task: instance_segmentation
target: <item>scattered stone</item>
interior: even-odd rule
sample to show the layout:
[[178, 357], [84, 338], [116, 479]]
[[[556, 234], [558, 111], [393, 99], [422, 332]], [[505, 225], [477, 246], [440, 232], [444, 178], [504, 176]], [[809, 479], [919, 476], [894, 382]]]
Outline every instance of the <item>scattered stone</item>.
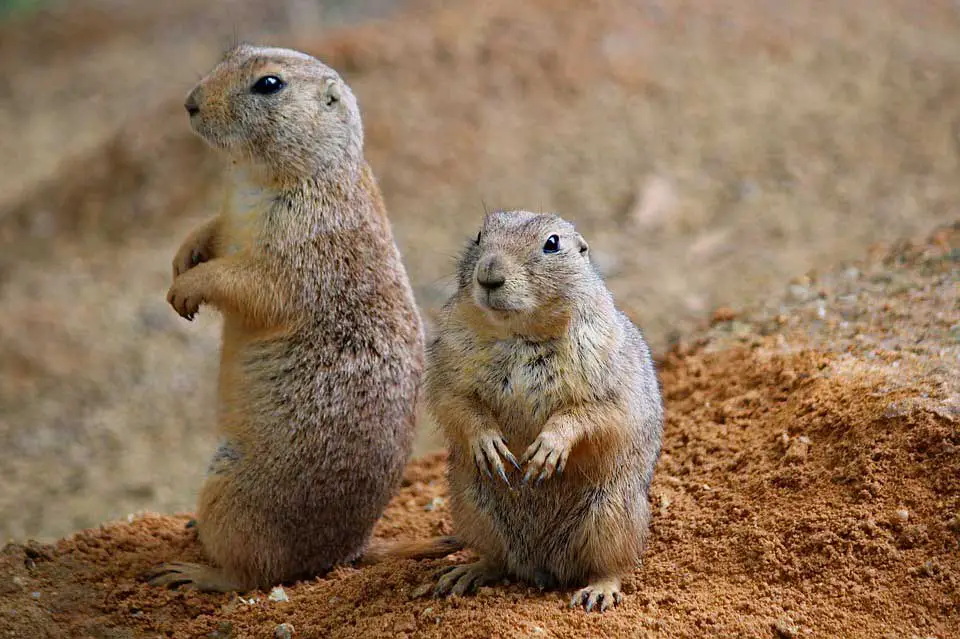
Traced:
[[666, 513], [671, 503], [672, 503], [670, 497], [666, 495], [659, 495], [659, 510], [661, 515]]
[[416, 599], [424, 596], [432, 590], [433, 584], [428, 582], [420, 585], [413, 590], [410, 594], [410, 599]]
[[785, 461], [792, 463], [801, 463], [805, 461], [808, 455], [811, 441], [807, 436], [800, 436], [790, 439], [785, 451], [784, 456]]
[[926, 578], [933, 577], [940, 573], [940, 566], [932, 561], [928, 560], [921, 565], [910, 569], [910, 573], [915, 576]]
[[268, 596], [270, 600], [277, 602], [286, 602], [290, 600], [286, 593], [282, 586], [275, 586], [270, 592]]
[[960, 533], [960, 515], [955, 515], [947, 522], [947, 528], [955, 533]]
[[779, 442], [781, 446], [784, 451], [784, 453], [789, 446], [790, 442], [790, 435], [785, 431], [780, 434]]
[[905, 509], [899, 509], [895, 511], [894, 515], [897, 520], [904, 523], [909, 520], [909, 512]]
[[797, 302], [805, 302], [810, 296], [810, 292], [807, 287], [799, 284], [792, 284], [788, 286], [787, 293], [787, 297], [790, 301]]
[[424, 510], [429, 512], [434, 511], [437, 507], [441, 506], [445, 503], [445, 499], [441, 497], [434, 497], [429, 503], [424, 506]]
[[780, 619], [773, 624], [773, 629], [777, 637], [781, 639], [793, 639], [798, 636], [800, 631], [799, 627], [792, 623], [787, 619]]
[[286, 623], [281, 623], [275, 627], [273, 635], [275, 639], [291, 639], [294, 634], [294, 628], [292, 624]]

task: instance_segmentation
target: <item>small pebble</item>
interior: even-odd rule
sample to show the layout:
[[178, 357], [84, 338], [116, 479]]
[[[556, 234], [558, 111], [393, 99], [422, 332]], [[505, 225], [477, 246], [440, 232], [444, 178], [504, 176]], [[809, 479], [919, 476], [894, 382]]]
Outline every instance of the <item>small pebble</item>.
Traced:
[[274, 639], [291, 639], [294, 634], [294, 628], [291, 624], [287, 623], [283, 623], [276, 626], [274, 630]]
[[792, 639], [798, 636], [799, 632], [799, 628], [786, 619], [781, 619], [773, 624], [773, 629], [777, 636], [782, 639]]
[[445, 502], [444, 498], [440, 497], [436, 497], [429, 502], [429, 503], [424, 506], [424, 510], [429, 512], [434, 510], [438, 507], [443, 505]]
[[659, 505], [660, 513], [662, 514], [666, 513], [668, 509], [672, 502], [668, 495], [660, 495], [659, 500]]
[[900, 509], [895, 512], [895, 516], [899, 521], [903, 522], [907, 522], [909, 519], [909, 512], [905, 509]]
[[960, 515], [955, 515], [948, 521], [947, 526], [950, 530], [956, 533], [960, 533]]
[[785, 451], [785, 460], [793, 462], [803, 462], [808, 456], [811, 440], [805, 436], [799, 436], [791, 440]]
[[280, 602], [290, 601], [285, 591], [282, 586], [276, 586], [270, 591], [269, 595], [269, 599], [273, 601]]
[[434, 584], [428, 583], [424, 583], [414, 589], [410, 594], [410, 599], [415, 599], [424, 596], [432, 590]]
[[788, 297], [791, 301], [802, 302], [807, 300], [810, 295], [809, 289], [807, 287], [797, 284], [791, 284], [788, 288], [787, 293]]

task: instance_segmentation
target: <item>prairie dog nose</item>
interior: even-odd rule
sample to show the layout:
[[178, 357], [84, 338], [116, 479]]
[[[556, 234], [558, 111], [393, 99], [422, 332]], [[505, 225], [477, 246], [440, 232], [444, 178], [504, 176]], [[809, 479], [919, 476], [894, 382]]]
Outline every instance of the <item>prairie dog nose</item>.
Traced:
[[200, 108], [196, 96], [196, 91], [190, 93], [185, 102], [184, 106], [186, 110], [190, 116], [196, 115], [200, 110]]
[[480, 286], [487, 290], [494, 290], [500, 287], [505, 283], [506, 279], [504, 272], [504, 265], [501, 259], [496, 255], [490, 255], [481, 259], [477, 269], [477, 281]]

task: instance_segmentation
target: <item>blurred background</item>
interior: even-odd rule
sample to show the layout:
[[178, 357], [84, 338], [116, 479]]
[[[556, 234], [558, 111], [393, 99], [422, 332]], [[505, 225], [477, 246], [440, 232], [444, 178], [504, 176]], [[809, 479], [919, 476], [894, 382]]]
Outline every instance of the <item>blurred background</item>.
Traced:
[[[716, 306], [742, 306], [776, 292], [811, 269], [859, 257], [873, 244], [919, 233], [958, 218], [960, 139], [960, 9], [948, 0], [712, 0], [493, 0], [482, 2], [267, 0], [135, 2], [131, 0], [0, 0], [0, 539], [52, 538], [139, 510], [191, 511], [213, 441], [219, 319], [207, 311], [193, 324], [180, 320], [164, 301], [172, 255], [188, 231], [211, 213], [222, 183], [223, 160], [190, 134], [181, 104], [187, 91], [237, 39], [304, 49], [341, 71], [359, 97], [367, 133], [367, 155], [379, 180], [427, 324], [451, 290], [455, 254], [479, 223], [484, 207], [552, 210], [576, 221], [621, 305], [647, 333], [657, 353], [704, 322]], [[423, 423], [417, 451], [437, 446], [430, 424]]]

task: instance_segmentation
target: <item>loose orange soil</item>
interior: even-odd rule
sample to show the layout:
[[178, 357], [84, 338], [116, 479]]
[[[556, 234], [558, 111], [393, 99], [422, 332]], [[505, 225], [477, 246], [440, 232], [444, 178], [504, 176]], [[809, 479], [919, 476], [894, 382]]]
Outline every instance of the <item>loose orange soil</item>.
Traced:
[[[409, 597], [440, 565], [467, 559], [468, 552], [437, 562], [395, 561], [364, 569], [342, 568], [321, 578], [286, 588], [287, 602], [272, 601], [265, 592], [240, 597], [161, 590], [140, 583], [138, 574], [162, 561], [202, 556], [185, 517], [144, 516], [80, 533], [52, 544], [9, 545], [0, 557], [0, 636], [185, 637], [271, 637], [280, 623], [292, 624], [295, 636], [550, 637], [608, 636], [895, 637], [960, 636], [960, 303], [960, 225], [940, 230], [928, 242], [899, 245], [891, 252], [793, 284], [790, 297], [748, 312], [718, 311], [713, 326], [669, 351], [660, 368], [668, 410], [665, 444], [653, 487], [654, 524], [644, 566], [626, 579], [624, 605], [604, 615], [566, 608], [566, 595], [512, 583], [483, 588], [476, 596], [442, 601]], [[412, 463], [402, 488], [377, 528], [378, 537], [408, 538], [451, 533], [441, 453]]]

